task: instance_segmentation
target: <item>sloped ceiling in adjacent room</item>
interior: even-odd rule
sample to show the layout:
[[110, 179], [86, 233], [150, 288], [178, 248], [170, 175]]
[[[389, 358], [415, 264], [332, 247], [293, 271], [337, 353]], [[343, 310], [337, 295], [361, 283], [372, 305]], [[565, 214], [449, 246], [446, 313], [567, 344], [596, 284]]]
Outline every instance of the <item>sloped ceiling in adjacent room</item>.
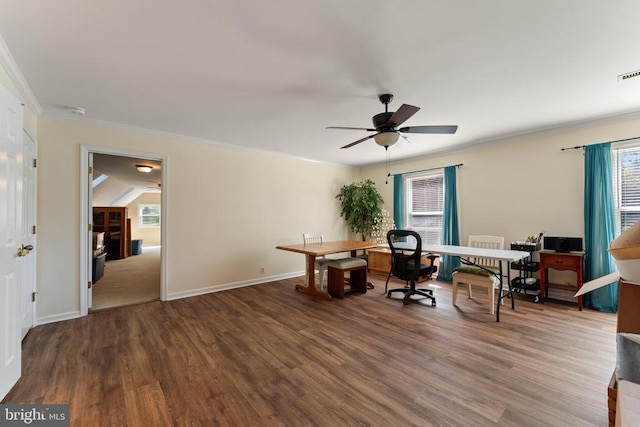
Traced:
[[[161, 192], [161, 162], [155, 160], [139, 159], [127, 157], [103, 154], [93, 154], [94, 179], [93, 196], [93, 206], [107, 207], [112, 206], [126, 206], [145, 192]], [[148, 173], [137, 172], [137, 165], [151, 166], [152, 170]]]

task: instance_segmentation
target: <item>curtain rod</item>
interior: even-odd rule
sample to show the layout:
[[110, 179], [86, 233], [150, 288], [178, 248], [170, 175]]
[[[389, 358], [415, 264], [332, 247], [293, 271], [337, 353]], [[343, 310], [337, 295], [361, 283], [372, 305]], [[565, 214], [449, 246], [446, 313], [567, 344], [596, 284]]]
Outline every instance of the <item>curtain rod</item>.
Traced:
[[[632, 140], [639, 139], [640, 137], [631, 137], [633, 138], [619, 139], [621, 140], [607, 141], [611, 143], [623, 142]], [[582, 149], [586, 147], [586, 145], [580, 145], [582, 146], [578, 146], [562, 148], [561, 151], [569, 150]], [[594, 144], [588, 144], [591, 145], [596, 145]]]
[[[436, 167], [427, 169], [411, 171], [400, 173], [393, 174], [393, 176], [400, 175], [409, 174], [414, 173], [423, 172], [440, 169], [447, 167], [448, 166], [445, 166], [441, 167]], [[451, 166], [459, 167], [464, 165], [461, 162], [460, 164], [450, 165]]]

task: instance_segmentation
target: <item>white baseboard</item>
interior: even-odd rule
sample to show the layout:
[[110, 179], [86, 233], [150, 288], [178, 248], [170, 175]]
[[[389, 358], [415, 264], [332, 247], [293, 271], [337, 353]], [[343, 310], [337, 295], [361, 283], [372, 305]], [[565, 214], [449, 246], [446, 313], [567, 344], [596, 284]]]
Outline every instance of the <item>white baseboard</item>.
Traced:
[[[169, 301], [216, 292], [264, 283], [297, 277], [304, 275], [304, 271], [296, 272], [248, 280], [219, 285], [187, 291], [168, 294], [167, 299]], [[37, 318], [35, 322], [35, 326], [58, 322], [82, 317], [79, 310], [71, 312], [63, 313]]]
[[81, 317], [80, 311], [71, 312], [56, 314], [54, 315], [37, 318], [36, 317], [35, 326], [63, 321], [68, 320], [75, 319]]
[[299, 272], [296, 272], [273, 276], [265, 277], [243, 281], [235, 282], [187, 291], [184, 292], [170, 293], [166, 296], [168, 301], [206, 294], [216, 292], [238, 288], [264, 283], [297, 277], [304, 275], [304, 270]]

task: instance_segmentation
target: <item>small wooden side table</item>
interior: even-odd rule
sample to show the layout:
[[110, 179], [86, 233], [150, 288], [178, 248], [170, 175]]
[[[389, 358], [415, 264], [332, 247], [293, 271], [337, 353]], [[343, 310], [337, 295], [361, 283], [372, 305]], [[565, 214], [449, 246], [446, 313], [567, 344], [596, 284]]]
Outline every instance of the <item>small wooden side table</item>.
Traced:
[[[584, 252], [558, 252], [557, 251], [539, 251], [540, 259], [541, 300], [543, 303], [548, 294], [548, 289], [553, 288], [569, 290], [576, 292], [582, 287], [583, 279]], [[548, 283], [548, 269], [563, 271], [574, 271], [577, 277], [576, 286], [551, 283]], [[578, 308], [582, 311], [583, 301], [583, 296], [578, 296]]]

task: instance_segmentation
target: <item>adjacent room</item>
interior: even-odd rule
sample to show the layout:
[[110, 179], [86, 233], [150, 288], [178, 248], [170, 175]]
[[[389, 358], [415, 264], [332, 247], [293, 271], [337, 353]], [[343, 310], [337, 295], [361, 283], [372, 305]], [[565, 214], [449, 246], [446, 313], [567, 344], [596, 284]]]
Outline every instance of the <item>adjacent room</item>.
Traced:
[[92, 161], [92, 173], [89, 178], [91, 190], [90, 207], [91, 213], [92, 245], [90, 249], [92, 287], [90, 309], [95, 310], [151, 301], [160, 298], [161, 204], [161, 165], [159, 161], [111, 154], [91, 153]]
[[[308, 1], [159, 3], [146, 0], [131, 3], [7, 0], [0, 7], [0, 207], [2, 322], [0, 326], [0, 417], [46, 410], [74, 425], [309, 425], [602, 426], [638, 424], [632, 401], [637, 381], [638, 287], [635, 231], [640, 227], [640, 59], [634, 54], [640, 35], [638, 2], [531, 1], [507, 2]], [[603, 286], [576, 297], [576, 292], [600, 279]]]

